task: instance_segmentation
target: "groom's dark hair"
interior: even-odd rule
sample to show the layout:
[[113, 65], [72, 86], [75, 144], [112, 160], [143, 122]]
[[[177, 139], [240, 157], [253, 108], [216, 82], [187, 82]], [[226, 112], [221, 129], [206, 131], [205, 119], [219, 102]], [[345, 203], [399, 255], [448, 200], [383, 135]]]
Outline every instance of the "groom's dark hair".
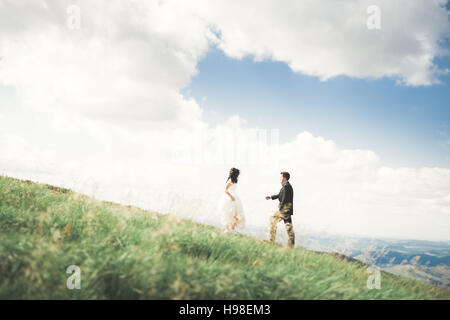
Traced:
[[284, 179], [285, 177], [287, 181], [288, 180], [290, 179], [290, 174], [288, 172], [284, 171], [279, 174], [283, 175]]

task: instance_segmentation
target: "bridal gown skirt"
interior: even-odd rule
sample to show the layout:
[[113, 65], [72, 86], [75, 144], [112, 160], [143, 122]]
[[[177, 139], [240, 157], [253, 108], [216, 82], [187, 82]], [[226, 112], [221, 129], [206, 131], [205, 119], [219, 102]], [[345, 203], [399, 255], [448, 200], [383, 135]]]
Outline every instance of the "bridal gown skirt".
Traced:
[[243, 207], [241, 200], [238, 195], [232, 194], [236, 201], [231, 201], [230, 197], [225, 193], [220, 200], [218, 209], [221, 216], [221, 222], [224, 227], [231, 227], [235, 220], [234, 219], [235, 215], [237, 217], [237, 221], [236, 228], [242, 229], [245, 225], [245, 219]]

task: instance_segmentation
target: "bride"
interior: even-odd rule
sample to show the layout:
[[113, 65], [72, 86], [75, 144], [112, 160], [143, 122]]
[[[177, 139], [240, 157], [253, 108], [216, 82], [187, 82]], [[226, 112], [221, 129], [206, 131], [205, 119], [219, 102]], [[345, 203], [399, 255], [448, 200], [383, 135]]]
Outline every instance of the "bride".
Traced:
[[225, 192], [220, 200], [219, 205], [219, 212], [222, 217], [222, 223], [225, 229], [225, 234], [231, 231], [235, 231], [236, 228], [242, 229], [245, 225], [245, 218], [242, 203], [239, 197], [236, 193], [236, 190], [238, 179], [240, 172], [237, 168], [231, 168], [229, 174], [226, 184]]

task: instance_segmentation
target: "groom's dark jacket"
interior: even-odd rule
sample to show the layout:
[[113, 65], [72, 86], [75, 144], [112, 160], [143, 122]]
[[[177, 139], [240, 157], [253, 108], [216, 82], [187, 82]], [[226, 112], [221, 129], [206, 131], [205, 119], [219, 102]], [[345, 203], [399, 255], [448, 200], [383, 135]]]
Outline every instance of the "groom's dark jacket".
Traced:
[[292, 215], [293, 215], [293, 189], [288, 180], [282, 187], [278, 195], [273, 195], [271, 196], [272, 200], [278, 199], [280, 203], [279, 205], [279, 209], [281, 213], [286, 213]]

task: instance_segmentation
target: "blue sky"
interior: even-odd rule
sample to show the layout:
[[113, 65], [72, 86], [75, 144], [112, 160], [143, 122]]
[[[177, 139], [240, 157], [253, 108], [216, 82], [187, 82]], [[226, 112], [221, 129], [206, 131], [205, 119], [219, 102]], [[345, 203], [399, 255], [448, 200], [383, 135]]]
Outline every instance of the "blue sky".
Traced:
[[[0, 36], [0, 174], [61, 186], [104, 200], [133, 205], [158, 212], [175, 212], [184, 218], [207, 222], [214, 216], [212, 210], [223, 191], [227, 172], [232, 164], [243, 169], [238, 191], [245, 202], [246, 217], [250, 225], [266, 225], [277, 203], [264, 201], [264, 196], [278, 190], [278, 169], [290, 171], [296, 192], [296, 224], [303, 229], [364, 236], [437, 240], [449, 240], [450, 218], [450, 143], [449, 76], [438, 71], [450, 67], [450, 58], [439, 58], [450, 46], [439, 42], [450, 37], [449, 12], [437, 2], [428, 0], [368, 1], [352, 0], [290, 1], [281, 6], [277, 0], [253, 1], [163, 1], [135, 1], [109, 6], [93, 1], [80, 2], [81, 22], [76, 28], [76, 14], [68, 14], [63, 4], [47, 1], [27, 1], [25, 12], [22, 2], [9, 1], [5, 10], [0, 10]], [[225, 140], [221, 134], [234, 126], [216, 127], [237, 113], [251, 128], [280, 129], [281, 142], [292, 141], [297, 134], [307, 131], [290, 149], [284, 149], [276, 170], [269, 169], [265, 160], [254, 164], [246, 152], [210, 162], [207, 156], [225, 154], [239, 143], [234, 135]], [[381, 29], [368, 28], [368, 5], [380, 5]], [[410, 87], [395, 84], [399, 80], [406, 84], [427, 85], [438, 77], [441, 85]], [[379, 166], [369, 152], [360, 152], [353, 149], [371, 150], [377, 154], [385, 168]], [[179, 162], [176, 151], [180, 149], [193, 158]], [[400, 78], [372, 80], [366, 78], [393, 74]], [[338, 144], [336, 149], [320, 140], [319, 135]], [[280, 61], [253, 62], [253, 56], [260, 60], [274, 57]], [[240, 147], [251, 141], [244, 133]], [[98, 20], [99, 8], [108, 24]], [[317, 77], [335, 77], [325, 83]], [[179, 127], [184, 136], [173, 135]], [[436, 68], [429, 69], [433, 57]], [[332, 151], [350, 149], [347, 153]]]
[[[246, 57], [240, 60], [229, 58], [221, 51], [212, 47], [198, 65], [198, 72], [183, 91], [184, 95], [195, 98], [204, 110], [204, 116], [210, 123], [220, 123], [232, 115], [237, 114], [248, 121], [250, 126], [256, 126], [268, 129], [275, 128], [280, 129], [280, 142], [291, 140], [297, 134], [305, 130], [336, 142], [340, 148], [371, 149], [380, 156], [382, 164], [397, 167], [443, 167], [450, 168], [450, 75], [440, 76], [441, 85], [413, 87], [397, 84], [395, 79], [357, 79], [341, 76], [322, 82], [318, 78], [295, 73], [284, 63], [270, 61], [254, 62], [252, 57]], [[450, 59], [446, 57], [434, 61], [441, 68], [450, 68]]]

